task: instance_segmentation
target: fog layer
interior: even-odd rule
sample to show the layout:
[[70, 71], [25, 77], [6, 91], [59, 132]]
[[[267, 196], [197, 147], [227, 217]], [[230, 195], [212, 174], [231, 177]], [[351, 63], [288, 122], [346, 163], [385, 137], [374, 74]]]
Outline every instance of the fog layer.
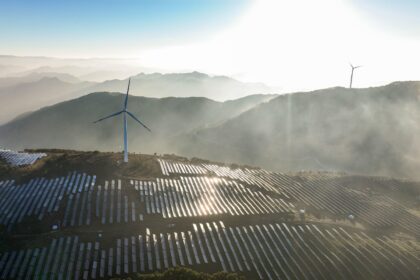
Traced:
[[[64, 101], [76, 98], [94, 92], [104, 91], [113, 92], [122, 92], [127, 86], [129, 78], [108, 80], [100, 83], [83, 81], [73, 75], [56, 72], [32, 72], [23, 76], [4, 77], [0, 79], [0, 124], [5, 123], [22, 114]], [[130, 94], [151, 97], [167, 97], [171, 96], [180, 97], [206, 97], [221, 101], [243, 97], [251, 94], [270, 93], [270, 89], [266, 85], [255, 83], [245, 83], [223, 76], [211, 76], [197, 72], [186, 73], [166, 74], [157, 73], [149, 74], [140, 73], [131, 77], [132, 84]]]
[[[376, 175], [382, 175], [420, 179], [420, 124], [420, 82], [397, 82], [387, 86], [363, 89], [332, 88], [305, 93], [299, 93], [277, 96], [253, 96], [224, 103], [202, 98], [164, 98], [160, 99], [130, 96], [128, 108], [152, 129], [152, 134], [146, 131], [133, 121], [129, 120], [129, 148], [130, 152], [161, 153], [175, 153], [215, 160], [256, 165], [272, 170], [329, 170]], [[122, 151], [122, 119], [117, 117], [97, 124], [91, 122], [121, 109], [123, 94], [95, 93], [77, 99], [40, 110], [0, 127], [0, 146], [16, 148], [45, 147]]]

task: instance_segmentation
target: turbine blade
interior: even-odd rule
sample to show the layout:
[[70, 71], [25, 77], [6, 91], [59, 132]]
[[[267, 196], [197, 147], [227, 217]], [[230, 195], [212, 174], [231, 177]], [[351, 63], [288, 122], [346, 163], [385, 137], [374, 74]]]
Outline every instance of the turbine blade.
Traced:
[[150, 132], [152, 131], [144, 124], [131, 113], [128, 111], [126, 111], [126, 113], [140, 124]]
[[93, 122], [96, 123], [106, 119], [116, 116], [122, 113], [124, 111], [121, 111], [114, 113], [110, 115], [99, 119]]
[[124, 109], [127, 109], [128, 100], [128, 96], [130, 87], [131, 78], [129, 78], [127, 91], [124, 104]]

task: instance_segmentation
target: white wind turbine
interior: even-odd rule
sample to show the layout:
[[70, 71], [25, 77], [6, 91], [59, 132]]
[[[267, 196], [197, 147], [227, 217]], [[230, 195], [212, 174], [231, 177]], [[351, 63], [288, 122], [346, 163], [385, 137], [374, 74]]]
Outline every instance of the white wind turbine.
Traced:
[[360, 65], [358, 66], [354, 66], [351, 64], [350, 63], [351, 68], [351, 72], [350, 83], [349, 88], [352, 88], [353, 76], [354, 70], [361, 67]]
[[93, 123], [101, 122], [100, 121], [123, 114], [123, 118], [124, 136], [124, 162], [128, 162], [128, 152], [127, 131], [127, 114], [131, 117], [150, 132], [152, 131], [130, 112], [127, 110], [128, 100], [128, 96], [130, 87], [130, 83], [131, 79], [129, 79], [127, 91], [125, 98], [124, 105], [123, 109], [121, 111], [114, 113], [110, 115], [97, 120]]

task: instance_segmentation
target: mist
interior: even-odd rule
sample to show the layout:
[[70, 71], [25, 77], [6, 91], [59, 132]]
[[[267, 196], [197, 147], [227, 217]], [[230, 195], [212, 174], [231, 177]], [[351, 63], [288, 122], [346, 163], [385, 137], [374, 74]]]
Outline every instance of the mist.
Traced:
[[344, 171], [352, 173], [415, 178], [419, 178], [418, 171], [420, 164], [418, 160], [420, 153], [419, 147], [420, 131], [418, 124], [420, 117], [420, 82], [398, 82], [383, 87], [360, 89], [333, 88], [305, 93], [298, 93], [280, 96], [266, 104], [262, 104], [238, 117], [230, 120], [218, 127], [200, 130], [189, 136], [181, 143], [187, 143], [183, 149], [183, 153], [194, 154], [215, 160], [245, 163], [270, 169], [286, 171], [315, 170]]
[[[417, 143], [420, 139], [420, 130], [418, 123], [420, 116], [420, 82], [396, 82], [387, 86], [363, 89], [332, 88], [310, 92], [295, 93], [277, 96], [269, 95], [256, 95], [225, 102], [216, 101], [200, 97], [171, 98], [129, 97], [129, 109], [153, 130], [151, 134], [129, 119], [129, 151], [147, 153], [174, 153], [191, 157], [198, 157], [229, 163], [233, 162], [263, 167], [269, 170], [280, 171], [322, 170], [404, 178], [419, 179], [418, 175], [420, 150]], [[112, 93], [95, 93], [80, 98], [43, 109], [1, 127], [0, 145], [17, 148], [66, 148], [86, 150], [122, 151], [122, 119], [116, 117], [94, 125], [94, 120], [120, 110], [124, 94]]]
[[[125, 67], [123, 63], [130, 63], [124, 60], [88, 59], [84, 60], [76, 59], [65, 59], [28, 57], [0, 56], [0, 65], [14, 65], [12, 68], [5, 67], [2, 69], [20, 69], [19, 73], [11, 73], [0, 75], [0, 124], [3, 124], [23, 114], [61, 102], [77, 98], [93, 92], [124, 92], [130, 76], [132, 80], [131, 95], [151, 97], [189, 97], [193, 96], [210, 98], [219, 101], [234, 99], [254, 94], [273, 94], [275, 90], [261, 83], [245, 83], [226, 76], [215, 76], [197, 72], [179, 73], [139, 72], [140, 70], [151, 71], [151, 69], [139, 68], [132, 65]], [[33, 67], [28, 70], [22, 70], [22, 67]]]
[[[87, 150], [116, 151], [122, 150], [122, 118], [116, 117], [94, 125], [93, 121], [120, 110], [125, 96], [120, 93], [93, 93], [86, 96], [42, 109], [17, 119], [1, 127], [0, 145], [17, 149], [38, 147], [65, 148]], [[152, 129], [152, 134], [145, 130], [132, 120], [128, 121], [129, 129], [128, 133], [130, 152], [157, 153], [172, 153], [176, 151], [177, 144], [175, 140], [178, 135], [187, 134], [196, 129], [218, 124], [242, 113], [260, 103], [273, 99], [274, 95], [254, 95], [243, 98], [224, 102], [220, 102], [201, 97], [194, 97], [180, 98], [176, 97], [156, 98], [129, 96], [128, 110], [137, 116]], [[66, 130], [62, 129], [64, 123]]]

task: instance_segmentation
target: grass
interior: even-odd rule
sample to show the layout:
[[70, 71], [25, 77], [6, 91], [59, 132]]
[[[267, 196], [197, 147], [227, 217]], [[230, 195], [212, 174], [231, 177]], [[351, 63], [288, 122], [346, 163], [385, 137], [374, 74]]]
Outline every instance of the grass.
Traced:
[[245, 278], [236, 273], [219, 272], [211, 274], [207, 273], [199, 272], [186, 268], [175, 267], [177, 268], [171, 268], [167, 270], [162, 273], [142, 274], [133, 274], [126, 278], [111, 278], [117, 280], [123, 279], [127, 280], [131, 279], [146, 280], [244, 280]]
[[[41, 158], [32, 165], [19, 167], [12, 167], [5, 162], [0, 160], [0, 180], [14, 179], [18, 182], [25, 181], [35, 177], [42, 177], [51, 178], [64, 176], [73, 171], [84, 172], [88, 174], [93, 174], [104, 180], [117, 178], [144, 179], [156, 178], [162, 175], [157, 159], [158, 155], [134, 154], [129, 154], [129, 162], [124, 164], [122, 153], [90, 151], [85, 152], [81, 151], [57, 149], [28, 149], [25, 151], [36, 153], [47, 153], [47, 157]], [[190, 162], [194, 164], [205, 163], [209, 163], [221, 165], [226, 164], [211, 162], [203, 159], [195, 158], [189, 159], [181, 156], [165, 154], [163, 158], [170, 160], [185, 162]], [[255, 169], [255, 167], [241, 165], [231, 164], [230, 167], [235, 168], [246, 168]]]
[[18, 181], [24, 181], [36, 177], [43, 177], [50, 178], [64, 176], [73, 171], [83, 172], [96, 175], [102, 179], [127, 178], [135, 179], [136, 178], [152, 178], [161, 175], [160, 168], [155, 156], [151, 155], [135, 154], [130, 154], [130, 158], [128, 163], [122, 162], [122, 153], [118, 153], [106, 152], [108, 153], [94, 151], [90, 152], [84, 152], [69, 150], [27, 150], [30, 152], [46, 152], [48, 156], [41, 159], [31, 166], [17, 167], [12, 167], [4, 163], [0, 163], [0, 180], [10, 179], [12, 178]]

